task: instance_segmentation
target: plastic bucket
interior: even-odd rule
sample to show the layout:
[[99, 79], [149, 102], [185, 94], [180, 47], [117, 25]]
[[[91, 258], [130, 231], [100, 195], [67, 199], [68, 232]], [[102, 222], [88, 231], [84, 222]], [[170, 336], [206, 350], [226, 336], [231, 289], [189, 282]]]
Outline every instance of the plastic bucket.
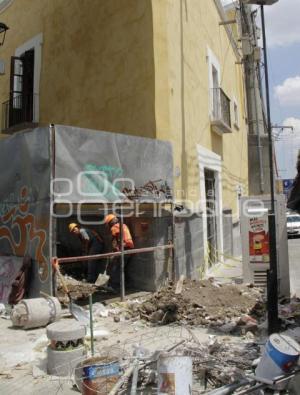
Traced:
[[169, 395], [187, 395], [192, 393], [192, 369], [193, 367], [191, 358], [186, 356], [171, 356], [163, 354], [159, 358], [157, 367], [158, 377], [158, 395], [168, 394]]
[[[277, 377], [283, 375], [287, 373], [297, 364], [299, 357], [300, 347], [298, 343], [291, 338], [285, 335], [272, 334], [266, 344], [264, 353], [256, 369], [255, 373], [257, 377], [263, 378], [267, 379], [272, 380]], [[286, 383], [282, 383], [279, 385], [283, 388], [285, 387]]]
[[81, 364], [82, 376], [82, 380], [81, 391], [83, 395], [105, 395], [109, 393], [118, 380], [120, 375], [120, 366], [118, 361], [114, 360], [110, 360], [107, 358], [100, 357], [96, 357], [85, 360]]

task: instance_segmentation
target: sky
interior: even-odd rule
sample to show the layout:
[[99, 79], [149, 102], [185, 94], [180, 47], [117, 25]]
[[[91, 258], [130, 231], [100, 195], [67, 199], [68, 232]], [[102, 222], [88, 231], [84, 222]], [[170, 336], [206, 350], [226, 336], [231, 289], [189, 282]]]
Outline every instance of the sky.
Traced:
[[[298, 151], [300, 148], [300, 0], [277, 0], [279, 1], [271, 6], [265, 6], [265, 14], [268, 55], [271, 108], [272, 125], [294, 126], [293, 132], [287, 130], [276, 132], [276, 138], [275, 145], [277, 164], [280, 178], [288, 179], [293, 178], [296, 174], [296, 159]], [[223, 3], [227, 4], [232, 2], [232, 0], [223, 0]]]
[[300, 19], [300, 0], [279, 0], [276, 4], [265, 8], [269, 63], [272, 124], [290, 126], [294, 126], [293, 132], [286, 130], [278, 135], [279, 141], [275, 142], [276, 156], [279, 173], [279, 177], [285, 179], [290, 179], [295, 177], [296, 173], [296, 160], [298, 152], [300, 148]]

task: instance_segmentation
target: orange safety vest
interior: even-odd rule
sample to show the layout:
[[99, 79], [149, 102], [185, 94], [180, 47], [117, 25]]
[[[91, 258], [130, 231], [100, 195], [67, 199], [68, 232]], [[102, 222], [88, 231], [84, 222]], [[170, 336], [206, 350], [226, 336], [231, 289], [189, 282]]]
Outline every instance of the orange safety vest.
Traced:
[[[127, 249], [132, 249], [135, 247], [134, 246], [131, 234], [126, 224], [123, 224], [123, 238], [124, 248]], [[113, 238], [117, 239], [118, 245], [120, 249], [120, 239], [119, 241], [120, 234], [120, 224], [118, 223], [111, 227], [111, 233]]]

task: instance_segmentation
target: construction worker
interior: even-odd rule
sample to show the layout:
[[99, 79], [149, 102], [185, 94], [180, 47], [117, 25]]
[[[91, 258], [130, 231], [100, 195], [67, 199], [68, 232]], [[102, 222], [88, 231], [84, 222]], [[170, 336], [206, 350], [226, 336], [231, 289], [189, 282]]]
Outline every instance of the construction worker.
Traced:
[[[116, 252], [121, 250], [120, 225], [119, 220], [115, 214], [108, 214], [105, 218], [104, 222], [108, 227], [110, 231], [112, 239], [112, 249]], [[111, 261], [109, 273], [110, 277], [109, 285], [113, 288], [118, 288], [120, 283], [120, 267], [121, 269], [120, 261], [119, 257]], [[123, 224], [123, 244], [124, 250], [133, 249], [134, 245], [130, 231], [126, 224]], [[124, 255], [124, 267], [125, 269], [130, 258], [130, 255]]]
[[[103, 253], [104, 249], [104, 242], [102, 238], [96, 231], [89, 229], [80, 227], [77, 223], [69, 223], [69, 232], [78, 236], [81, 242], [82, 246], [82, 255], [94, 255]], [[95, 282], [102, 268], [101, 264], [101, 260], [89, 260], [88, 262], [87, 281], [91, 283]]]

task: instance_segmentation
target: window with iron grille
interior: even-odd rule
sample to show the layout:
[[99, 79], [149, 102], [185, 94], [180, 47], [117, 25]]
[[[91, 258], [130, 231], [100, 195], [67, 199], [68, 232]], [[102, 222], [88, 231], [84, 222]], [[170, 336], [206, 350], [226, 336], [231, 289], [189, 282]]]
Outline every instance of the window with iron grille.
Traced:
[[33, 87], [34, 85], [34, 49], [32, 49], [27, 51], [19, 57], [12, 57], [11, 60], [10, 88], [9, 107], [8, 113], [9, 111], [8, 127], [14, 126], [21, 123], [33, 121], [34, 95]]

